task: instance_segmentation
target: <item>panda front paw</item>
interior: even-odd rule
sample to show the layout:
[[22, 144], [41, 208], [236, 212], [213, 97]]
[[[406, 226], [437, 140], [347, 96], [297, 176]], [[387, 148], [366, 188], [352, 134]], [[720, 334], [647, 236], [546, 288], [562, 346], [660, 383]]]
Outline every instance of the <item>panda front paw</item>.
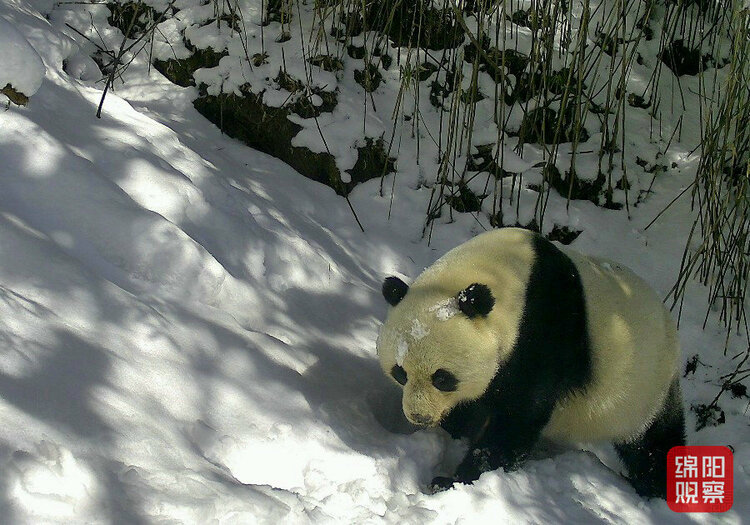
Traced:
[[433, 478], [429, 486], [429, 493], [433, 494], [447, 490], [453, 487], [456, 480], [454, 478], [443, 476], [438, 476]]

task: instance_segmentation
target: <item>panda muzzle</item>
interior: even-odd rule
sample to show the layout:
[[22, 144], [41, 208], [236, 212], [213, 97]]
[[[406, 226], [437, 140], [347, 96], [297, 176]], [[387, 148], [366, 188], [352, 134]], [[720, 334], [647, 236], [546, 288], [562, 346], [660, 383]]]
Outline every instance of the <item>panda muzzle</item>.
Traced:
[[412, 414], [406, 417], [413, 423], [421, 426], [430, 427], [437, 425], [437, 421], [430, 417], [425, 415], [419, 414]]

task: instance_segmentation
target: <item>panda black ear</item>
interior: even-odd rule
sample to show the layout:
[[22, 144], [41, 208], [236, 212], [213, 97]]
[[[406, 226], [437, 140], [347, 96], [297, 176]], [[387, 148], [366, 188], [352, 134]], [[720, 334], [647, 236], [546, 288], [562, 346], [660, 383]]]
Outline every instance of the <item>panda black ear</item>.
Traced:
[[392, 306], [394, 306], [398, 304], [408, 292], [409, 286], [399, 278], [394, 276], [390, 276], [385, 279], [382, 286], [382, 293], [386, 301]]
[[457, 299], [459, 308], [468, 318], [472, 319], [478, 316], [486, 317], [494, 307], [495, 300], [488, 286], [479, 283], [475, 283], [458, 293]]

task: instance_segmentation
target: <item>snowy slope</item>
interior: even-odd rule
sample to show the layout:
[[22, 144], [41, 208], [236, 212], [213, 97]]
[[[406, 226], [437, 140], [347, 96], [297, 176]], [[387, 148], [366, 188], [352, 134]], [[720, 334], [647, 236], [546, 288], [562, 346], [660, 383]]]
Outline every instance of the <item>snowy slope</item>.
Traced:
[[[713, 522], [714, 516], [673, 514], [662, 501], [643, 502], [615, 471], [611, 452], [555, 451], [530, 462], [518, 473], [487, 472], [476, 484], [430, 496], [423, 489], [436, 473], [451, 471], [463, 451], [441, 431], [414, 431], [401, 419], [399, 393], [382, 374], [374, 354], [374, 342], [385, 308], [378, 289], [382, 276], [395, 272], [412, 277], [444, 251], [480, 231], [470, 215], [435, 229], [431, 246], [421, 239], [422, 214], [430, 191], [400, 188], [393, 216], [388, 220], [389, 199], [378, 196], [378, 180], [356, 188], [351, 199], [367, 230], [361, 234], [345, 202], [330, 189], [304, 179], [282, 163], [224, 137], [193, 110], [189, 89], [179, 89], [135, 62], [124, 85], [108, 95], [102, 120], [94, 117], [102, 86], [64, 73], [63, 59], [86, 66], [76, 43], [45, 17], [52, 3], [17, 1], [0, 5], [0, 18], [18, 30], [42, 58], [47, 74], [26, 108], [12, 106], [0, 113], [0, 509], [1, 523], [135, 523], [478, 522], [487, 520], [529, 523]], [[575, 248], [624, 261], [665, 294], [673, 281], [688, 224], [686, 203], [679, 205], [645, 233], [642, 228], [692, 177], [688, 168], [679, 176], [657, 182], [656, 193], [629, 222], [625, 214], [574, 201], [569, 212], [572, 223], [586, 227]], [[695, 444], [731, 444], [735, 449], [735, 506], [720, 519], [735, 524], [750, 516], [750, 439], [744, 400], [726, 402], [727, 424], [689, 435]], [[722, 356], [723, 330], [715, 323], [703, 332], [703, 290], [696, 286], [684, 313], [681, 331], [685, 358], [700, 351], [703, 360], [720, 371], [730, 366]], [[687, 403], [710, 401], [717, 389], [699, 374], [683, 382]], [[742, 348], [739, 337], [731, 343], [735, 354]]]

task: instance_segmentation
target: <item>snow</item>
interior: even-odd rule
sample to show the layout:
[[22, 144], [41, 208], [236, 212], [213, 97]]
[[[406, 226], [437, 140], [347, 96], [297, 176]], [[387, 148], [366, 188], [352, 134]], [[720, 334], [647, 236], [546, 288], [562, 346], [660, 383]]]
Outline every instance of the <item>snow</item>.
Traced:
[[418, 319], [414, 319], [412, 323], [412, 328], [411, 326], [410, 334], [412, 338], [415, 342], [419, 341], [425, 337], [429, 334], [429, 329], [424, 326]]
[[[65, 30], [64, 21], [90, 21], [80, 6], [18, 0], [0, 5], [0, 57], [21, 46], [24, 67], [14, 80], [34, 94], [33, 105], [0, 111], [0, 401], [0, 516], [3, 523], [468, 523], [488, 521], [522, 523], [711, 523], [740, 523], [750, 515], [750, 444], [745, 399], [722, 399], [727, 423], [695, 433], [694, 414], [687, 412], [690, 444], [731, 444], [735, 452], [735, 505], [722, 516], [672, 514], [664, 501], [642, 501], [620, 475], [611, 449], [543, 451], [516, 473], [488, 472], [474, 484], [433, 495], [425, 493], [430, 479], [453, 470], [465, 449], [441, 431], [415, 431], [402, 417], [399, 391], [379, 368], [374, 344], [387, 308], [379, 292], [382, 277], [396, 273], [414, 277], [441, 254], [482, 230], [468, 213], [435, 227], [430, 245], [420, 235], [429, 189], [413, 183], [433, 176], [432, 165], [408, 168], [398, 177], [390, 221], [390, 195], [380, 196], [378, 180], [357, 187], [350, 197], [367, 230], [361, 234], [345, 202], [331, 190], [301, 177], [286, 165], [224, 136], [192, 109], [193, 88], [176, 88], [137, 59], [105, 102], [102, 119], [94, 117], [103, 86], [91, 77], [88, 43]], [[678, 202], [651, 229], [644, 226], [692, 180], [696, 162], [689, 145], [672, 153], [682, 168], [654, 182], [654, 195], [632, 214], [601, 209], [585, 201], [550, 202], [549, 216], [585, 228], [573, 248], [627, 264], [665, 295], [674, 279], [690, 221], [688, 202]], [[706, 366], [682, 382], [686, 405], [710, 401], [717, 390], [716, 377], [735, 366], [731, 357], [744, 349], [741, 337], [730, 337], [730, 352], [723, 356], [724, 331], [713, 316], [703, 330], [705, 289], [695, 284], [683, 309], [680, 330], [684, 359], [699, 352]], [[351, 135], [335, 146], [343, 166], [353, 164]], [[358, 115], [359, 102], [343, 100], [339, 110]], [[454, 315], [455, 304], [440, 305], [435, 310], [437, 317]], [[377, 133], [385, 126], [370, 115], [367, 129]], [[529, 160], [515, 157], [512, 165], [521, 171]], [[241, 72], [227, 64], [228, 83]], [[40, 57], [48, 71], [28, 66]]]
[[10, 86], [27, 97], [34, 95], [40, 87], [45, 74], [45, 67], [40, 56], [19, 31], [8, 21], [0, 16], [0, 88]]
[[404, 361], [408, 353], [409, 349], [408, 343], [401, 338], [396, 346], [396, 354], [395, 356], [396, 362], [399, 366], [403, 366]]

